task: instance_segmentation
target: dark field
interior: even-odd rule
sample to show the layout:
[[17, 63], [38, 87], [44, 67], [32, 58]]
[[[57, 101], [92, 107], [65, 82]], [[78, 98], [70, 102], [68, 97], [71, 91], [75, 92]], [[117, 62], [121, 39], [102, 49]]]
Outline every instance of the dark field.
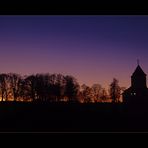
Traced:
[[148, 132], [148, 108], [146, 103], [145, 105], [139, 104], [133, 105], [113, 104], [109, 103], [91, 104], [62, 103], [54, 104], [38, 102], [39, 103], [32, 103], [10, 102], [0, 102], [0, 132]]

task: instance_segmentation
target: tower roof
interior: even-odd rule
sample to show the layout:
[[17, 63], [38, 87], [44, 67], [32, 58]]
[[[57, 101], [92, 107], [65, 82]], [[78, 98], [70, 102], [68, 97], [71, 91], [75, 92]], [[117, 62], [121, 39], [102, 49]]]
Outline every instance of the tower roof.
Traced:
[[138, 76], [136, 75], [140, 76], [138, 75], [142, 76], [146, 76], [146, 75], [140, 66], [138, 65], [135, 70], [133, 74], [131, 75], [134, 76]]

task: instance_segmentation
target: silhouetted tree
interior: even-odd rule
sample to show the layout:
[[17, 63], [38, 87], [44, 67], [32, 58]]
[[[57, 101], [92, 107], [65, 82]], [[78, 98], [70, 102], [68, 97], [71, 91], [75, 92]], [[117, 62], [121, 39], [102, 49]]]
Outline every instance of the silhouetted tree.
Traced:
[[61, 101], [64, 96], [65, 87], [66, 83], [66, 80], [65, 80], [63, 75], [59, 74], [55, 76], [57, 77], [56, 78], [55, 89], [56, 101]]
[[43, 86], [44, 90], [42, 91], [44, 95], [44, 101], [50, 101], [50, 74], [44, 74], [43, 77]]
[[46, 87], [45, 89], [44, 75], [42, 74], [37, 74], [36, 77], [36, 87], [37, 99], [41, 101], [43, 101], [47, 98], [45, 98], [45, 93]]
[[65, 93], [64, 91], [65, 96], [67, 96], [69, 101], [72, 102], [77, 102], [78, 100], [78, 96], [79, 88], [80, 88], [78, 83], [76, 79], [72, 76], [68, 76], [68, 75], [64, 77], [66, 83], [65, 88]]
[[103, 92], [101, 85], [99, 84], [95, 84], [91, 87], [85, 86], [87, 85], [82, 85], [82, 90], [80, 93], [80, 87], [76, 79], [72, 76], [65, 76], [61, 74], [41, 74], [31, 75], [23, 77], [18, 74], [12, 73], [8, 73], [10, 74], [0, 74], [0, 88], [1, 100], [8, 100], [8, 98], [13, 98], [14, 101], [29, 101], [27, 100], [33, 101], [37, 100], [44, 101], [54, 101], [58, 102], [63, 100], [66, 101], [66, 100], [72, 102], [76, 101], [83, 102], [98, 102], [98, 99], [104, 100], [102, 99], [106, 97], [105, 89]]
[[34, 100], [35, 102], [36, 96], [36, 80], [37, 82], [36, 77], [35, 75], [31, 75], [27, 77], [26, 77], [23, 83], [25, 84], [21, 87], [25, 87], [24, 88], [26, 92], [24, 92], [24, 96], [27, 98], [31, 98], [33, 102]]
[[105, 88], [102, 88], [101, 91], [101, 95], [100, 96], [101, 102], [104, 102], [109, 99], [108, 98], [107, 92]]
[[28, 94], [28, 89], [26, 84], [25, 77], [21, 79], [19, 90], [19, 101], [26, 101], [30, 100], [30, 98]]
[[98, 102], [98, 100], [99, 100], [101, 96], [102, 86], [99, 84], [93, 84], [91, 88], [92, 90], [93, 100], [94, 102]]
[[110, 88], [109, 93], [110, 91], [110, 97], [113, 103], [118, 102], [119, 102], [121, 91], [121, 89], [118, 83], [120, 82], [116, 79], [114, 77], [113, 80], [111, 84], [110, 83]]
[[78, 94], [78, 100], [80, 103], [84, 103], [84, 99], [85, 99], [82, 91], [81, 90]]
[[3, 101], [4, 99], [5, 96], [5, 100], [9, 100], [8, 99], [8, 75], [6, 74], [0, 74], [0, 87], [1, 97], [1, 101]]
[[82, 88], [82, 92], [83, 98], [85, 103], [88, 103], [93, 102], [93, 95], [92, 88], [91, 88], [88, 86], [84, 84], [80, 87]]
[[56, 100], [55, 96], [56, 92], [56, 87], [55, 89], [56, 81], [56, 74], [51, 74], [49, 77], [49, 81], [48, 79], [49, 85], [48, 84], [49, 92], [49, 99], [47, 99], [51, 102], [57, 101]]
[[9, 75], [8, 73], [9, 79], [11, 91], [12, 92], [14, 101], [17, 101], [17, 99], [19, 96], [19, 90], [20, 92], [19, 88], [20, 89], [21, 80], [21, 76], [18, 74], [13, 73], [9, 73]]

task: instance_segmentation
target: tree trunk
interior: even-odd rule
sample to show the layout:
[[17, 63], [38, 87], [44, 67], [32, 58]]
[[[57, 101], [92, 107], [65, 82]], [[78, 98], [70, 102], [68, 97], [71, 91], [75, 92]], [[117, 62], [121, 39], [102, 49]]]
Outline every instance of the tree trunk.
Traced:
[[4, 93], [2, 91], [2, 101], [1, 99], [2, 103], [4, 98]]
[[6, 90], [6, 101], [8, 101], [8, 95]]

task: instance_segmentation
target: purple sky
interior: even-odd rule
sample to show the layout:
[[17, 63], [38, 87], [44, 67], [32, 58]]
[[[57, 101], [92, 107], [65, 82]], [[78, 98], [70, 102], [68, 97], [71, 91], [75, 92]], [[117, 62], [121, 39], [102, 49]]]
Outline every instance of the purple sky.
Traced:
[[94, 83], [99, 83], [106, 87], [108, 86], [114, 77], [119, 79], [119, 85], [128, 87], [130, 84], [130, 76], [137, 66], [136, 61], [138, 57], [140, 60], [140, 64], [144, 71], [148, 74], [148, 16], [101, 16], [90, 16], [74, 16], [70, 15], [64, 16], [22, 16], [0, 16], [0, 73], [14, 72], [22, 74], [43, 73], [49, 72], [50, 73], [55, 73], [70, 74], [77, 78], [77, 79], [80, 84], [84, 83], [91, 86]]

